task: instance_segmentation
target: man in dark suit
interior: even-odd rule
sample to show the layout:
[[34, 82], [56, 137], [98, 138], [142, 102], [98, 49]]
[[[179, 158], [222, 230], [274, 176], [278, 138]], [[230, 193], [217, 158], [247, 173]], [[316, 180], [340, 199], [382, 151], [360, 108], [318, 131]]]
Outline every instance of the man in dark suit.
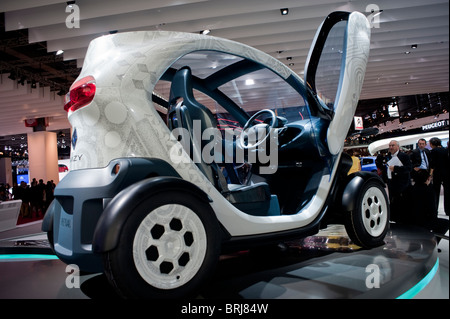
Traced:
[[430, 150], [426, 148], [427, 141], [422, 138], [417, 141], [418, 148], [414, 149], [411, 154], [410, 156], [413, 169], [412, 174], [422, 169], [429, 171], [430, 167], [429, 168], [430, 158]]
[[[435, 203], [435, 193], [430, 184], [431, 180], [431, 177], [428, 171], [424, 169], [420, 169], [415, 173], [413, 178], [415, 183], [410, 189], [408, 197], [408, 213], [409, 223], [420, 227], [424, 227], [439, 235], [445, 235], [449, 228], [449, 220], [444, 218], [439, 218], [437, 207]], [[439, 242], [439, 236], [435, 239]]]
[[430, 139], [431, 153], [430, 160], [430, 172], [432, 176], [433, 188], [435, 192], [437, 209], [438, 208], [440, 195], [441, 187], [442, 186], [444, 190], [444, 211], [447, 216], [449, 215], [449, 168], [448, 164], [449, 158], [449, 150], [441, 146], [441, 141], [438, 137], [434, 137]]
[[389, 153], [387, 157], [387, 182], [389, 194], [391, 210], [391, 220], [398, 222], [404, 221], [407, 219], [406, 204], [405, 199], [408, 191], [411, 185], [411, 176], [412, 164], [409, 155], [401, 151], [398, 141], [392, 140], [389, 144]]

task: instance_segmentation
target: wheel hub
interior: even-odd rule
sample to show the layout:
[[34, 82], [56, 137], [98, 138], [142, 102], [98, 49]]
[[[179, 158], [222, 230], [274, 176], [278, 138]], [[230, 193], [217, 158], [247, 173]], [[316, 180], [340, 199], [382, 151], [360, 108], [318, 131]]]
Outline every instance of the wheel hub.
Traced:
[[166, 256], [166, 258], [173, 259], [179, 256], [181, 250], [182, 252], [182, 239], [176, 234], [172, 232], [169, 234], [167, 234], [166, 238], [162, 238], [162, 243], [161, 248], [163, 248], [162, 254]]
[[376, 237], [381, 235], [384, 229], [385, 225], [387, 221], [387, 204], [381, 191], [377, 187], [372, 187], [367, 190], [364, 196], [362, 203], [362, 210], [364, 227], [371, 236]]
[[182, 286], [196, 275], [202, 264], [206, 254], [206, 232], [202, 222], [195, 212], [184, 206], [176, 204], [169, 204], [157, 208], [151, 212], [143, 219], [136, 232], [133, 243], [133, 257], [136, 268], [143, 279], [152, 286], [162, 289], [173, 289]]

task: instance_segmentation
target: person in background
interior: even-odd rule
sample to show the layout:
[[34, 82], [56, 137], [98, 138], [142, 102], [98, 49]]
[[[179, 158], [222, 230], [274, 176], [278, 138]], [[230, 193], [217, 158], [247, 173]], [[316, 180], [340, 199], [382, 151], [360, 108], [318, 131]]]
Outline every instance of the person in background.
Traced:
[[38, 187], [38, 183], [34, 178], [31, 183], [31, 187], [29, 188], [30, 204], [31, 217], [34, 216], [32, 215], [37, 216], [40, 208], [40, 203], [42, 199], [42, 193], [40, 187]]
[[389, 153], [386, 158], [387, 164], [387, 181], [391, 210], [391, 221], [402, 222], [407, 218], [405, 209], [406, 199], [406, 195], [411, 185], [411, 171], [412, 167], [409, 155], [401, 151], [398, 141], [392, 140], [389, 144]]
[[447, 148], [442, 147], [440, 139], [436, 137], [432, 137], [429, 142], [431, 147], [430, 155], [430, 173], [432, 177], [432, 183], [435, 194], [436, 204], [436, 210], [439, 206], [439, 201], [441, 189], [443, 186], [444, 194], [444, 211], [447, 216], [449, 216], [449, 152]]
[[2, 183], [0, 185], [0, 202], [3, 201], [9, 200], [6, 186]]
[[42, 215], [44, 215], [49, 205], [50, 205], [54, 198], [54, 187], [52, 181], [48, 181], [45, 188], [45, 192], [46, 196], [45, 197], [45, 204], [44, 208], [42, 212]]
[[11, 188], [10, 184], [6, 183], [5, 187], [7, 194], [8, 200], [12, 200], [13, 196], [12, 198], [12, 186]]
[[413, 177], [414, 183], [408, 195], [408, 204], [407, 209], [409, 213], [409, 218], [404, 222], [406, 223], [418, 226], [423, 227], [439, 235], [444, 235], [449, 228], [449, 219], [438, 218], [438, 212], [435, 200], [436, 200], [434, 190], [430, 184], [431, 180], [431, 177], [427, 170], [421, 169], [416, 172]]
[[20, 186], [17, 186], [14, 190], [14, 199], [18, 199], [22, 200], [22, 203], [20, 211], [20, 216], [24, 218], [30, 218], [31, 216], [30, 211], [31, 213], [29, 201], [30, 203], [30, 191], [28, 186], [26, 182], [22, 181], [21, 180]]
[[377, 169], [377, 174], [382, 178], [385, 183], [387, 182], [386, 169], [385, 171], [386, 163], [386, 157], [382, 152], [378, 152], [375, 162]]
[[422, 138], [417, 141], [418, 148], [414, 149], [411, 154], [411, 161], [413, 169], [411, 173], [412, 173], [412, 177], [414, 178], [414, 174], [420, 170], [425, 170], [429, 171], [430, 167], [429, 168], [430, 158], [430, 150], [426, 149], [427, 141]]

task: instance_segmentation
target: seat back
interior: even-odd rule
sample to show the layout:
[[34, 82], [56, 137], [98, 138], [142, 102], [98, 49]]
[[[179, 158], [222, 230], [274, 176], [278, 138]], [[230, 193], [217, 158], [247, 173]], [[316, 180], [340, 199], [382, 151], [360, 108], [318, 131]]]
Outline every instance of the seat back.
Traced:
[[[195, 99], [193, 92], [193, 79], [190, 67], [183, 67], [176, 72], [172, 80], [169, 103], [168, 118], [168, 125], [171, 130], [178, 128], [182, 129], [177, 133], [181, 133], [182, 144], [189, 153], [191, 158], [202, 172], [219, 191], [224, 192], [228, 191], [226, 180], [217, 164], [212, 160], [214, 156], [213, 152], [213, 148], [210, 143], [214, 143], [215, 135], [208, 135], [202, 136], [204, 131], [210, 128], [217, 128], [217, 121], [211, 111]], [[204, 154], [204, 149], [208, 144], [209, 154]], [[204, 155], [208, 155], [208, 160], [205, 161]], [[183, 136], [183, 134], [188, 134], [188, 136]], [[202, 139], [206, 136], [209, 138]]]

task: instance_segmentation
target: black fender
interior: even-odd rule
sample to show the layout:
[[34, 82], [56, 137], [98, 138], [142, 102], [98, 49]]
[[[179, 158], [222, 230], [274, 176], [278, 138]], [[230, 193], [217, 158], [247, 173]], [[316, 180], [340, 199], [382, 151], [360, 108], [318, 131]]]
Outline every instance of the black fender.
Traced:
[[384, 189], [385, 185], [382, 179], [376, 174], [372, 172], [363, 171], [359, 171], [349, 175], [345, 182], [345, 186], [341, 185], [343, 187], [343, 191], [341, 199], [341, 208], [345, 211], [352, 211], [354, 208], [354, 204], [359, 193], [361, 189], [366, 182], [370, 180], [377, 181], [375, 182], [379, 183]]
[[212, 201], [208, 195], [197, 186], [181, 178], [175, 177], [161, 176], [145, 179], [129, 186], [117, 194], [106, 207], [96, 226], [93, 238], [92, 248], [95, 253], [103, 253], [114, 249], [117, 244], [123, 227], [128, 217], [132, 214], [134, 209], [143, 201], [150, 197], [162, 192], [177, 190], [187, 193], [200, 200], [208, 203]]
[[[41, 227], [44, 232], [48, 232], [53, 230], [53, 222], [56, 211], [60, 210], [62, 205], [64, 210], [72, 214], [75, 212], [82, 215], [82, 209], [89, 200], [97, 200], [102, 201], [104, 207], [117, 193], [131, 185], [141, 180], [152, 177], [161, 176], [172, 176], [179, 177], [179, 175], [170, 164], [160, 159], [152, 158], [136, 158], [119, 158], [111, 160], [106, 167], [71, 170], [64, 179], [59, 182], [54, 191], [55, 198], [46, 211]], [[99, 207], [98, 215], [102, 213], [103, 207]], [[114, 172], [117, 167], [120, 168], [118, 172]], [[92, 207], [89, 212], [92, 213]]]

